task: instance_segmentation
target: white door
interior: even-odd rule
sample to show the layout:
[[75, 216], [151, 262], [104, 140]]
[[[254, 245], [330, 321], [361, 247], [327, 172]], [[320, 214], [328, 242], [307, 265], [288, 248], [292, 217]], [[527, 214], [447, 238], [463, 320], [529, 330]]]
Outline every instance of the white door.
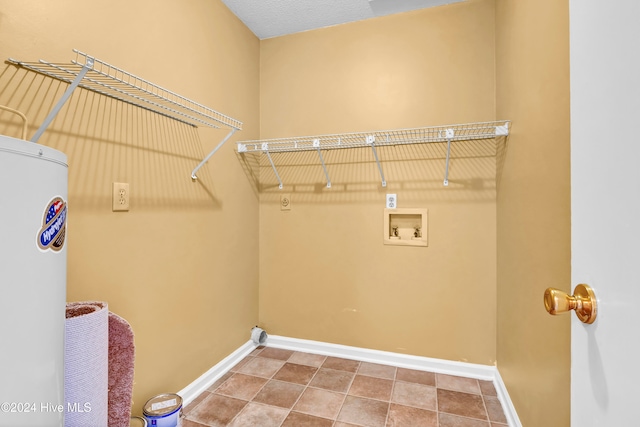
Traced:
[[640, 426], [640, 316], [640, 280], [637, 270], [640, 266], [640, 2], [636, 0], [570, 0], [572, 234], [572, 286], [585, 282], [594, 289], [599, 304], [597, 318], [593, 325], [582, 324], [572, 314], [571, 427]]

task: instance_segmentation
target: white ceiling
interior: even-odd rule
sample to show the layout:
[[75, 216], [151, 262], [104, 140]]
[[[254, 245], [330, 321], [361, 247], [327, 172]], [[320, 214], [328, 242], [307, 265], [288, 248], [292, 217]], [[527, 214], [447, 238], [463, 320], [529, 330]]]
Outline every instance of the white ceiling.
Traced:
[[231, 11], [260, 39], [265, 39], [335, 25], [377, 17], [458, 2], [463, 0], [222, 0]]

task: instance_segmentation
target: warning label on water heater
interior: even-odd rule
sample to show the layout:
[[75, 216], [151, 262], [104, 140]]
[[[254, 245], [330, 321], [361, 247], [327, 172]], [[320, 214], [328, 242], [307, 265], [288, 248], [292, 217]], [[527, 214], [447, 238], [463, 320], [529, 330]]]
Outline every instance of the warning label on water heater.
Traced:
[[49, 202], [44, 213], [42, 226], [38, 233], [38, 247], [42, 250], [60, 251], [63, 247], [65, 242], [67, 211], [67, 203], [60, 197], [56, 197]]

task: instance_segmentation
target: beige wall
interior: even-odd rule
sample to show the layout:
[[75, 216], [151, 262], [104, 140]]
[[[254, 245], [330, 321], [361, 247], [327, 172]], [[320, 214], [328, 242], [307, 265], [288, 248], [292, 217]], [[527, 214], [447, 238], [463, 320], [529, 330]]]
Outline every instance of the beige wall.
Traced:
[[[194, 185], [188, 177], [192, 168], [224, 136], [225, 131], [195, 130], [79, 90], [39, 142], [66, 152], [70, 162], [68, 300], [108, 300], [111, 310], [130, 320], [136, 334], [135, 413], [154, 394], [179, 390], [247, 340], [249, 328], [259, 320], [269, 333], [426, 356], [488, 364], [497, 363], [524, 425], [568, 426], [569, 410], [569, 317], [551, 318], [541, 304], [543, 289], [552, 285], [569, 291], [568, 6], [554, 1], [477, 0], [293, 35], [259, 42], [219, 1], [111, 1], [87, 7], [76, 0], [31, 3], [0, 0], [0, 54], [23, 60], [68, 61], [74, 46], [243, 121], [246, 127], [212, 158]], [[454, 144], [449, 188], [443, 188], [444, 145], [379, 150], [389, 187], [383, 189], [370, 150], [328, 152], [326, 159], [334, 188], [325, 189], [323, 172], [313, 153], [276, 158], [294, 209], [280, 212], [277, 182], [267, 163], [238, 162], [232, 148], [236, 140], [413, 127], [497, 119], [514, 121], [506, 152], [492, 143]], [[23, 110], [32, 122], [32, 135], [65, 86], [3, 63], [0, 73], [0, 103]], [[382, 246], [384, 194], [397, 192], [400, 206], [429, 208], [429, 248]], [[110, 212], [112, 181], [130, 182], [133, 206], [128, 214]], [[17, 135], [16, 121], [0, 112], [0, 134]], [[559, 413], [553, 425], [544, 415], [543, 407]], [[259, 173], [260, 184], [252, 187], [251, 173]]]
[[[79, 89], [39, 141], [67, 153], [69, 164], [68, 301], [107, 300], [110, 309], [132, 323], [136, 339], [134, 413], [139, 413], [145, 400], [162, 392], [177, 392], [245, 342], [258, 317], [258, 201], [235, 156], [232, 142], [223, 147], [200, 173], [199, 183], [190, 182], [191, 169], [226, 135], [226, 130], [195, 129]], [[146, 0], [88, 3], [75, 0], [24, 2], [0, 0], [0, 54], [4, 58], [69, 62], [74, 47], [245, 122], [244, 130], [237, 134], [245, 138], [258, 137], [259, 40], [217, 0], [191, 0], [187, 2]], [[66, 86], [55, 81], [2, 63], [0, 67], [0, 103], [23, 111], [31, 121], [30, 137]], [[131, 210], [127, 213], [111, 213], [111, 182], [131, 183]], [[6, 113], [0, 114], [0, 133], [18, 136], [14, 120]]]
[[[260, 322], [268, 333], [445, 359], [491, 364], [495, 362], [496, 292], [495, 143], [454, 144], [450, 188], [443, 188], [445, 144], [379, 150], [389, 187], [383, 188], [370, 150], [331, 151], [325, 156], [333, 188], [325, 188], [324, 174], [315, 153], [273, 155], [285, 186], [278, 191], [275, 176], [264, 159], [260, 171]], [[490, 0], [476, 0], [261, 41], [260, 92], [261, 138], [415, 127], [495, 119], [494, 3]], [[429, 248], [385, 246], [382, 242], [385, 193], [398, 193], [399, 207], [420, 207], [429, 209]], [[280, 212], [279, 203], [280, 192], [291, 193], [292, 211]]]
[[544, 309], [542, 298], [545, 288], [553, 286], [570, 292], [570, 201], [569, 120], [569, 28], [568, 3], [553, 0], [535, 1], [498, 0], [496, 4], [497, 116], [512, 119], [514, 124], [509, 140], [500, 182], [497, 201], [498, 229], [498, 320], [497, 349], [498, 367], [524, 426], [564, 427], [570, 424], [570, 315], [551, 317]]

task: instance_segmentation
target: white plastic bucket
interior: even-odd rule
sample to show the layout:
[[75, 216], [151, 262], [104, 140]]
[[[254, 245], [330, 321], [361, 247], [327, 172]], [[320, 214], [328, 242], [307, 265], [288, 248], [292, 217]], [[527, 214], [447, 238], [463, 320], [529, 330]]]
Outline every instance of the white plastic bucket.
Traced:
[[143, 415], [147, 422], [148, 427], [181, 427], [182, 398], [176, 394], [162, 394], [151, 399], [143, 406]]
[[141, 417], [133, 416], [131, 417], [130, 418], [130, 422], [129, 427], [147, 427], [147, 420]]

